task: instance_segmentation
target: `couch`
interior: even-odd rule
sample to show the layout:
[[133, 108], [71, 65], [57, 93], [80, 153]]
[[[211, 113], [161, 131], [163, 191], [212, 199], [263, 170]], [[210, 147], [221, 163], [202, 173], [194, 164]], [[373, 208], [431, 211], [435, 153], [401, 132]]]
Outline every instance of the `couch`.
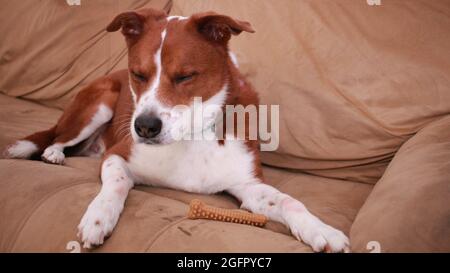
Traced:
[[[293, 1], [248, 0], [244, 1], [222, 0], [110, 0], [80, 1], [81, 5], [69, 6], [65, 0], [41, 2], [25, 0], [4, 2], [0, 14], [4, 21], [0, 26], [0, 149], [18, 138], [53, 125], [76, 93], [94, 78], [126, 66], [126, 48], [120, 33], [108, 33], [103, 29], [115, 15], [124, 10], [147, 7], [171, 10], [171, 14], [186, 15], [201, 11], [212, 10], [251, 22], [257, 33], [241, 35], [232, 39], [230, 47], [236, 54], [242, 71], [255, 86], [260, 95], [262, 104], [280, 105], [280, 145], [276, 151], [262, 153], [265, 179], [268, 183], [300, 200], [323, 221], [348, 234], [353, 252], [450, 252], [450, 67], [450, 3], [444, 0], [381, 1], [381, 5], [369, 5], [364, 0], [340, 1], [312, 0]], [[288, 229], [279, 223], [270, 222], [263, 228], [213, 221], [187, 219], [188, 203], [196, 197], [211, 205], [226, 208], [239, 208], [238, 201], [226, 194], [207, 196], [160, 188], [138, 186], [131, 191], [118, 225], [103, 246], [82, 252], [312, 252], [311, 248], [291, 236]], [[46, 164], [40, 161], [0, 159], [0, 252], [69, 252], [76, 243], [77, 226], [88, 205], [100, 189], [99, 159], [70, 157], [64, 166]]]

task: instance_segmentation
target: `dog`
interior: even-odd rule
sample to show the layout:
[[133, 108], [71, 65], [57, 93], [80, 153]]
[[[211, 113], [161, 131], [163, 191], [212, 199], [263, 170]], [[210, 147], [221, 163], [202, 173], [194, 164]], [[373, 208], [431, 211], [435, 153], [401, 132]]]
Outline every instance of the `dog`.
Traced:
[[310, 245], [315, 252], [349, 252], [349, 240], [343, 233], [324, 223], [309, 212], [301, 202], [264, 183], [259, 154], [259, 141], [246, 138], [237, 139], [233, 135], [221, 140], [179, 140], [173, 137], [175, 132], [182, 131], [181, 117], [171, 110], [176, 105], [192, 107], [193, 97], [200, 97], [204, 105], [210, 105], [216, 114], [226, 105], [258, 105], [259, 99], [253, 88], [240, 73], [235, 59], [228, 49], [228, 43], [232, 36], [243, 32], [254, 33], [250, 23], [212, 12], [198, 13], [189, 17], [171, 16], [164, 12], [152, 9], [141, 9], [118, 14], [106, 28], [108, 32], [122, 31], [128, 47], [128, 69], [109, 74], [96, 80], [79, 92], [53, 128], [30, 135], [8, 146], [5, 152], [5, 157], [27, 159], [39, 154], [46, 163], [64, 164], [65, 154], [88, 156], [102, 156], [101, 173], [102, 188], [88, 207], [78, 227], [78, 235], [85, 248], [101, 245], [113, 230], [123, 209], [128, 194], [135, 184], [140, 184], [165, 187], [194, 193], [209, 194], [227, 192], [241, 201], [241, 207], [255, 213], [263, 214], [272, 220], [285, 224], [296, 238]]

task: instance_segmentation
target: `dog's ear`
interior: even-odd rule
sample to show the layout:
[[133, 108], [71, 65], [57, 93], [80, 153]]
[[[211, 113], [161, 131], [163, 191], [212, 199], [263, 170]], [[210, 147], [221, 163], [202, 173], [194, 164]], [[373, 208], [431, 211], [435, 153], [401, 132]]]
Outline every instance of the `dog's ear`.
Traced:
[[128, 11], [117, 15], [107, 27], [106, 30], [109, 32], [115, 32], [122, 28], [122, 33], [128, 38], [132, 38], [137, 37], [142, 34], [144, 30], [145, 24], [153, 20], [158, 20], [167, 16], [166, 12], [149, 8], [132, 11]]
[[212, 12], [202, 13], [196, 14], [191, 17], [191, 21], [194, 26], [198, 32], [205, 36], [208, 40], [221, 43], [227, 43], [231, 37], [231, 35], [237, 35], [244, 31], [248, 32], [253, 33], [255, 32], [251, 26], [249, 22], [237, 20], [232, 18], [228, 16], [222, 15]]
[[117, 15], [107, 27], [106, 30], [109, 32], [115, 32], [122, 28], [122, 33], [127, 37], [133, 37], [138, 36], [142, 33], [144, 25], [145, 19], [142, 15], [134, 11], [128, 11]]

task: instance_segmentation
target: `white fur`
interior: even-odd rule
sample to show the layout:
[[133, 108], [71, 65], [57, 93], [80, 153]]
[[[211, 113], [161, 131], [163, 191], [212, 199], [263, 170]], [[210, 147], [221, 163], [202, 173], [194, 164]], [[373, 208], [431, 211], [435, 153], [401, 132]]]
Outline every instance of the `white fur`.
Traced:
[[310, 245], [314, 251], [321, 251], [326, 250], [330, 252], [349, 252], [349, 240], [341, 231], [337, 230], [332, 227], [321, 222], [318, 218], [311, 214], [301, 202], [289, 196], [266, 184], [260, 183], [252, 183], [248, 184], [241, 184], [227, 190], [242, 201], [241, 207], [256, 213], [264, 214], [273, 220], [283, 223], [288, 226], [294, 236], [299, 240], [301, 240]]
[[168, 21], [175, 20], [181, 20], [179, 21], [183, 20], [187, 20], [188, 18], [189, 17], [179, 16], [168, 16], [167, 19]]
[[12, 158], [25, 159], [29, 158], [32, 154], [38, 151], [38, 147], [33, 142], [26, 140], [20, 140], [15, 143], [6, 149], [5, 156], [7, 158]]
[[45, 162], [53, 164], [63, 164], [65, 159], [65, 156], [63, 152], [64, 148], [64, 146], [60, 144], [53, 144], [45, 149], [45, 150], [41, 157]]
[[230, 58], [232, 62], [235, 66], [237, 68], [239, 68], [239, 64], [236, 54], [231, 51], [228, 52]]
[[[131, 81], [129, 82], [129, 86], [132, 97], [134, 105], [135, 107], [137, 104], [137, 95], [135, 91], [132, 86]], [[130, 75], [129, 77], [131, 77]]]
[[[200, 140], [205, 139], [212, 140], [212, 138], [207, 138], [205, 131], [215, 125], [217, 115], [222, 115], [222, 108], [225, 103], [228, 92], [228, 85], [226, 82], [223, 87], [214, 95], [206, 101], [202, 102], [202, 98], [196, 97], [189, 105], [172, 109], [169, 115], [163, 115], [163, 118], [165, 129], [160, 135], [162, 142], [167, 144], [177, 140]], [[214, 132], [210, 131], [210, 132], [214, 138]]]
[[[155, 111], [159, 114], [164, 113], [169, 113], [170, 109], [162, 105], [156, 98], [156, 93], [159, 87], [162, 70], [162, 65], [161, 54], [166, 34], [166, 30], [163, 30], [161, 34], [161, 42], [160, 46], [156, 52], [153, 57], [155, 64], [156, 68], [156, 72], [152, 82], [148, 90], [144, 92], [137, 103], [136, 108], [134, 112], [132, 117], [131, 128], [130, 128], [133, 139], [137, 140], [139, 137], [134, 129], [134, 123], [136, 118], [140, 115], [151, 111]], [[130, 85], [132, 93], [136, 93], [131, 85]]]
[[103, 104], [100, 104], [97, 111], [92, 118], [90, 122], [86, 127], [82, 129], [78, 136], [71, 140], [67, 142], [63, 143], [56, 143], [46, 148], [44, 152], [41, 157], [45, 161], [49, 163], [58, 164], [63, 164], [64, 162], [65, 156], [63, 152], [64, 148], [74, 146], [85, 140], [89, 137], [98, 129], [104, 124], [108, 122], [112, 118], [113, 114], [112, 110], [107, 106]]
[[112, 155], [105, 160], [102, 165], [101, 177], [102, 181], [102, 188], [100, 192], [91, 203], [81, 220], [78, 229], [78, 235], [84, 244], [83, 247], [90, 248], [93, 246], [102, 244], [105, 237], [111, 233], [116, 224], [123, 209], [125, 201], [129, 191], [133, 187], [133, 182], [129, 175], [125, 165], [125, 161], [120, 157], [116, 155]]
[[167, 187], [185, 191], [208, 194], [220, 192], [237, 184], [242, 183], [249, 183], [257, 181], [253, 173], [253, 157], [247, 150], [245, 144], [240, 141], [228, 141], [223, 145], [219, 145], [217, 140], [205, 141], [181, 141], [166, 145], [157, 145], [135, 144], [128, 162], [128, 166], [131, 172], [135, 177], [138, 183], [150, 185]]

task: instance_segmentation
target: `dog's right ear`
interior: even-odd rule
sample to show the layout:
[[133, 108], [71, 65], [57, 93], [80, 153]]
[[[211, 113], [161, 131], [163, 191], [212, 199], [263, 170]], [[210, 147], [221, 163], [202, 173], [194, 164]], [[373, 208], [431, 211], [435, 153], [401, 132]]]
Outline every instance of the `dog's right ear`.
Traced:
[[122, 29], [123, 35], [130, 38], [139, 36], [143, 31], [145, 21], [145, 17], [133, 11], [128, 11], [130, 12], [125, 12], [120, 14], [115, 17], [111, 23], [107, 26], [106, 30], [109, 32], [114, 32]]

